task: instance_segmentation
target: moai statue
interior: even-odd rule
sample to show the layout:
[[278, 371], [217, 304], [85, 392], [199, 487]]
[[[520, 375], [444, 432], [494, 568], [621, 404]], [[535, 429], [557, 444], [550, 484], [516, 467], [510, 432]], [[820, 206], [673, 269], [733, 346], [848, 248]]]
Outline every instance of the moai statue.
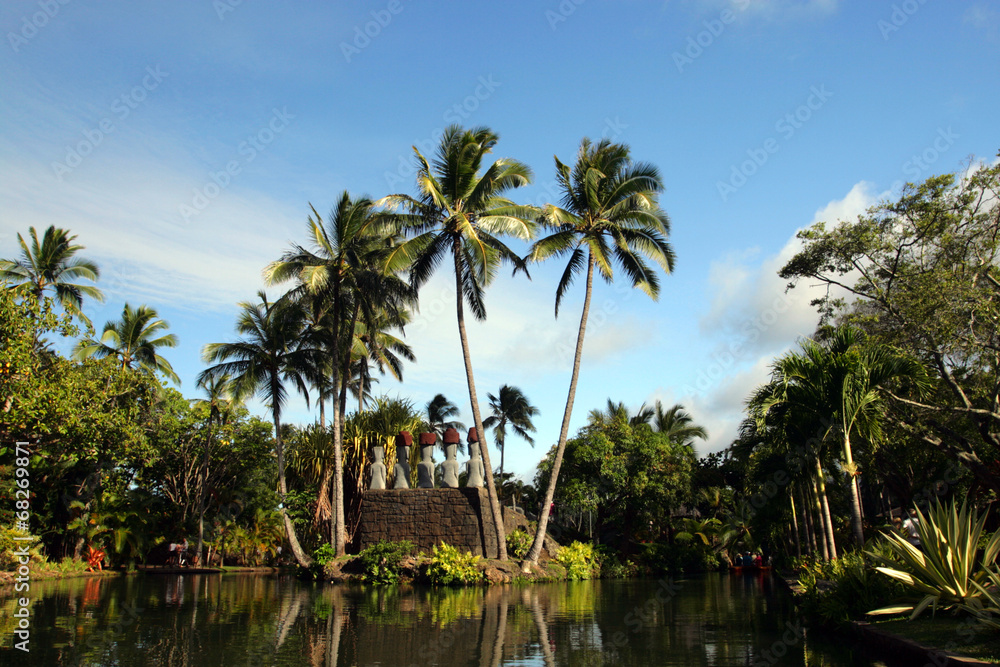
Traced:
[[468, 463], [468, 477], [466, 486], [473, 488], [482, 488], [484, 485], [485, 473], [484, 465], [481, 456], [480, 443], [477, 434], [477, 428], [470, 428], [468, 436], [468, 447], [471, 457]]
[[437, 437], [435, 433], [422, 433], [419, 437], [419, 442], [421, 450], [421, 460], [418, 464], [418, 488], [434, 488], [434, 470], [433, 451]]
[[370, 465], [371, 475], [371, 480], [370, 489], [375, 490], [381, 490], [386, 488], [386, 481], [387, 469], [383, 461], [384, 457], [384, 447], [380, 446], [373, 446], [373, 452], [374, 462]]
[[459, 465], [456, 458], [457, 448], [460, 441], [460, 436], [457, 430], [453, 428], [448, 428], [444, 434], [444, 439], [446, 455], [446, 459], [442, 466], [443, 477], [442, 478], [442, 488], [457, 488], [459, 485], [458, 481], [459, 469]]
[[409, 489], [410, 466], [409, 463], [410, 449], [412, 442], [412, 435], [406, 431], [401, 431], [396, 437], [396, 451], [397, 461], [394, 467], [394, 477], [395, 475], [394, 489]]

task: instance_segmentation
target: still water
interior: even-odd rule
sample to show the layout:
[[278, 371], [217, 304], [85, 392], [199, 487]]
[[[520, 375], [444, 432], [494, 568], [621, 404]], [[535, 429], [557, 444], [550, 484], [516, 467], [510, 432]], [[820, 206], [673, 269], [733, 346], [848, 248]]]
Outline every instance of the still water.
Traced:
[[2, 641], [0, 665], [238, 666], [257, 665], [441, 665], [445, 666], [658, 665], [710, 666], [805, 665], [895, 665], [869, 657], [842, 638], [824, 636], [803, 628], [787, 593], [767, 575], [713, 575], [683, 579], [604, 581], [462, 589], [434, 589], [419, 587], [371, 587], [306, 584], [288, 576], [232, 575], [150, 575], [35, 582], [31, 589], [30, 653], [13, 649], [13, 591], [0, 591]]

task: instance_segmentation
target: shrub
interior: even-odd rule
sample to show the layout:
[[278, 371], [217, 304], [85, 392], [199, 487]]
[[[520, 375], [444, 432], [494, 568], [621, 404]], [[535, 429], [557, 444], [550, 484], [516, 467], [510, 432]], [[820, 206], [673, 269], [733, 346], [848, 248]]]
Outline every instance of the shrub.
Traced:
[[321, 567], [326, 565], [330, 561], [336, 558], [335, 548], [329, 543], [324, 543], [314, 551], [313, 556], [316, 563]]
[[620, 553], [603, 545], [599, 545], [596, 549], [600, 566], [600, 574], [602, 578], [621, 579], [632, 578], [638, 575], [640, 568], [638, 563], [628, 559], [622, 560]]
[[363, 550], [358, 556], [363, 572], [362, 579], [367, 582], [381, 584], [389, 584], [398, 582], [400, 577], [400, 564], [403, 559], [413, 553], [414, 545], [410, 542], [405, 540], [397, 542], [381, 540], [375, 544]]
[[554, 559], [567, 570], [567, 577], [571, 580], [583, 580], [592, 578], [595, 572], [599, 571], [599, 566], [593, 545], [574, 541], [570, 545], [560, 548]]
[[842, 623], [863, 617], [867, 611], [877, 606], [886, 604], [898, 598], [906, 591], [900, 583], [878, 573], [876, 569], [876, 563], [891, 559], [891, 554], [885, 546], [877, 544], [871, 547], [871, 553], [854, 551], [846, 553], [839, 559], [825, 562], [803, 562], [799, 574], [799, 581], [802, 591], [800, 603], [804, 611], [834, 623]]
[[715, 552], [703, 546], [691, 543], [680, 544], [654, 543], [644, 545], [641, 557], [641, 562], [652, 574], [662, 574], [697, 573], [717, 570], [720, 566], [720, 560]]
[[517, 528], [506, 536], [506, 541], [508, 554], [518, 559], [524, 558], [527, 554], [533, 541], [533, 537], [521, 528]]
[[22, 539], [27, 536], [22, 532], [10, 527], [5, 527], [0, 530], [0, 570], [7, 571], [14, 571], [20, 566], [19, 556], [15, 554], [24, 548], [28, 547], [30, 563], [35, 565], [46, 560], [41, 553], [40, 538], [34, 537], [30, 540]]
[[981, 516], [963, 501], [960, 510], [953, 499], [947, 506], [937, 501], [929, 509], [926, 516], [917, 509], [920, 548], [915, 547], [897, 533], [886, 533], [886, 546], [892, 552], [893, 559], [871, 554], [882, 565], [876, 569], [887, 576], [902, 582], [913, 596], [907, 604], [874, 610], [871, 614], [887, 614], [912, 612], [910, 618], [915, 618], [927, 608], [962, 609], [982, 596], [982, 591], [989, 584], [997, 556], [1000, 552], [1000, 530], [985, 545], [983, 554], [979, 557], [977, 547], [983, 534], [986, 515]]
[[432, 584], [439, 585], [458, 585], [474, 583], [480, 583], [483, 579], [483, 573], [476, 567], [481, 557], [474, 555], [470, 552], [462, 553], [455, 547], [443, 543], [439, 546], [432, 547], [432, 552], [427, 569], [427, 574]]

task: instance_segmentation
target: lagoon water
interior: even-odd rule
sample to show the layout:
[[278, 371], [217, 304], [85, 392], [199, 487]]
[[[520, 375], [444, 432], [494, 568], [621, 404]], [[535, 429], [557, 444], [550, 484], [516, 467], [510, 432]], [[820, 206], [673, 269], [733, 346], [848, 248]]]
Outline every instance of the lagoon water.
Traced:
[[894, 662], [869, 656], [843, 639], [804, 629], [786, 591], [767, 575], [711, 575], [679, 579], [578, 582], [484, 588], [367, 587], [308, 584], [286, 576], [231, 574], [223, 575], [144, 575], [35, 582], [32, 586], [29, 654], [13, 648], [13, 590], [0, 591], [2, 637], [0, 665], [235, 666], [262, 665], [411, 665], [476, 666], [627, 665], [742, 666], [771, 665], [875, 665], [893, 667]]

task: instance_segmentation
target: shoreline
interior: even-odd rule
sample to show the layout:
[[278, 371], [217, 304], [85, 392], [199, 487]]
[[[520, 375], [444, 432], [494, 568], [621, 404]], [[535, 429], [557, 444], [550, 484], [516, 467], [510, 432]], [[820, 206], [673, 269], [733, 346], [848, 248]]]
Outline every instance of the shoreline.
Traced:
[[[823, 624], [816, 626], [826, 631], [837, 633], [846, 633], [857, 639], [866, 646], [874, 648], [880, 654], [894, 656], [908, 661], [912, 664], [917, 664], [938, 667], [970, 667], [999, 664], [995, 662], [990, 662], [926, 645], [903, 636], [880, 629], [876, 625], [863, 621], [850, 621], [841, 626]], [[787, 570], [774, 572], [774, 577], [786, 586], [797, 606], [801, 590], [794, 572]]]

